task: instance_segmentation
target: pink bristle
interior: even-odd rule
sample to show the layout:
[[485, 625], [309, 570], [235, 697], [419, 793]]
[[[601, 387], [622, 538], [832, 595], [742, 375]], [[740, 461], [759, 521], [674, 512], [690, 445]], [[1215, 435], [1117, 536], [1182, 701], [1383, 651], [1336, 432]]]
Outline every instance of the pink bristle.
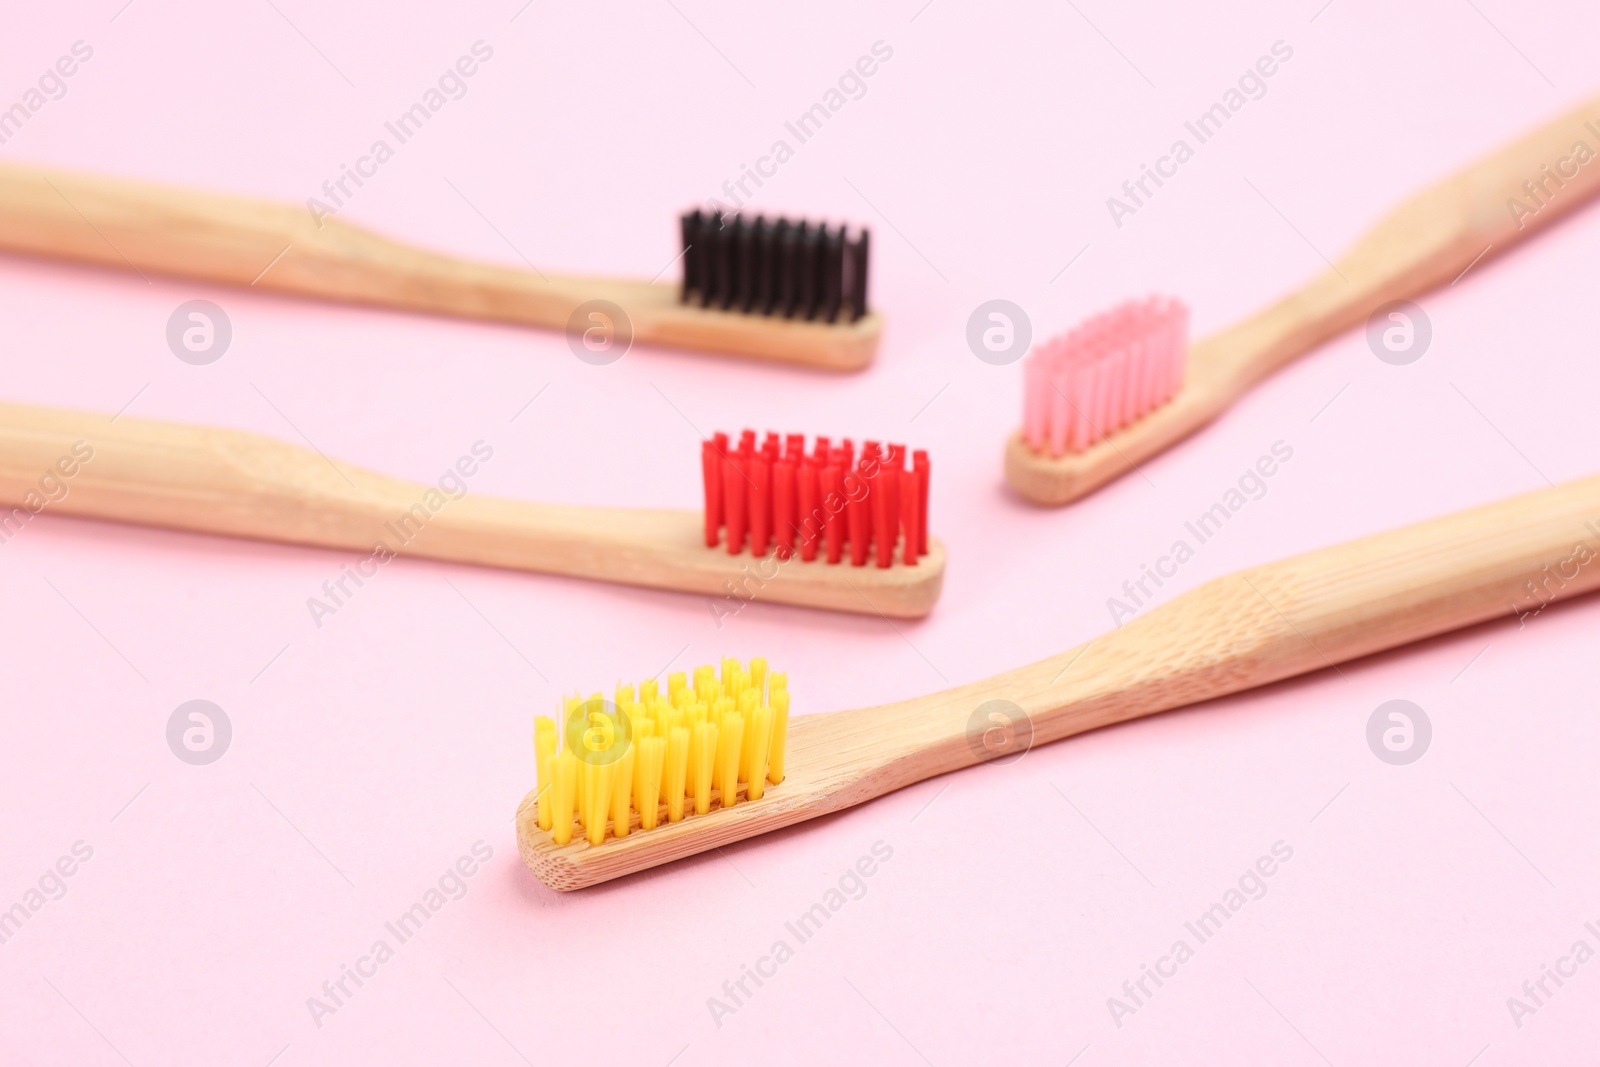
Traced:
[[1054, 456], [1083, 451], [1170, 401], [1183, 382], [1187, 339], [1188, 310], [1174, 298], [1155, 297], [1127, 302], [1084, 321], [1073, 329], [1036, 347], [1024, 367], [1024, 440], [1033, 451]]
[[1049, 375], [1045, 360], [1035, 359], [1024, 363], [1024, 436], [1029, 446], [1035, 451], [1042, 451], [1049, 422], [1048, 408], [1051, 398]]

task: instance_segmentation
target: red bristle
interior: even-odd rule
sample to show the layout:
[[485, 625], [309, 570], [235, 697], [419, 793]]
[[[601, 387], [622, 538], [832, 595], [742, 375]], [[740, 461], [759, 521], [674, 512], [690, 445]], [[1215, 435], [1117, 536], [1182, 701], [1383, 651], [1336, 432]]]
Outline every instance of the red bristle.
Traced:
[[894, 504], [892, 489], [897, 481], [893, 469], [880, 464], [876, 466], [869, 480], [877, 564], [881, 568], [887, 568], [892, 564], [895, 545], [894, 531], [897, 517], [892, 509]]
[[799, 539], [801, 560], [809, 562], [815, 559], [824, 527], [824, 509], [819, 507], [820, 469], [814, 461], [807, 459], [798, 467], [797, 480]]
[[865, 566], [873, 558], [879, 567], [891, 567], [897, 553], [908, 566], [929, 553], [927, 532], [930, 465], [926, 450], [910, 451], [903, 445], [864, 441], [858, 454], [851, 440], [816, 437], [811, 455], [806, 454], [804, 435], [766, 432], [764, 438], [744, 429], [731, 451], [729, 435], [718, 432], [702, 443], [702, 471], [705, 502], [704, 535], [707, 547], [715, 547], [721, 537], [731, 555], [749, 549], [759, 557], [773, 550], [781, 561], [795, 556], [810, 562], [825, 554], [829, 563], [841, 563], [847, 551], [853, 566]]
[[931, 469], [928, 454], [925, 450], [919, 450], [913, 453], [913, 468], [916, 478], [918, 526], [918, 555], [926, 555], [928, 551], [928, 501]]
[[707, 547], [713, 547], [717, 544], [719, 533], [723, 520], [723, 489], [722, 456], [714, 439], [702, 441], [702, 463], [705, 506], [704, 515], [704, 536]]
[[751, 481], [749, 496], [749, 523], [752, 553], [758, 557], [764, 557], [767, 553], [772, 530], [773, 506], [771, 488], [772, 465], [764, 453], [753, 456], [748, 469]]
[[901, 495], [901, 474], [905, 465], [905, 445], [887, 445], [887, 461], [889, 473], [884, 479], [882, 483], [888, 492], [888, 536], [889, 552], [892, 553], [903, 531]]
[[724, 515], [727, 549], [730, 554], [737, 554], [743, 550], [747, 523], [746, 495], [748, 486], [743, 468], [747, 457], [738, 453], [724, 457], [723, 468], [724, 502]]
[[[829, 513], [825, 529], [827, 553], [827, 561], [831, 564], [838, 564], [842, 559], [848, 527], [848, 505], [843, 511]], [[825, 511], [829, 501], [843, 502], [843, 471], [837, 464], [831, 464], [822, 470], [822, 491]]]
[[865, 442], [857, 460], [857, 469], [861, 478], [860, 492], [865, 505], [866, 534], [863, 545], [863, 551], [870, 558], [879, 534], [876, 509], [873, 498], [877, 494], [878, 486], [875, 477], [867, 477], [868, 470], [875, 473], [882, 469], [875, 442]]
[[794, 553], [797, 494], [795, 464], [786, 460], [781, 460], [772, 466], [773, 484], [772, 495], [773, 499], [774, 531], [777, 559], [788, 560]]
[[917, 543], [919, 525], [916, 514], [917, 495], [914, 472], [902, 469], [895, 472], [900, 504], [900, 523], [903, 533], [902, 562], [907, 565], [915, 564], [920, 554]]
[[852, 472], [844, 477], [846, 492], [851, 564], [858, 567], [866, 564], [871, 537], [871, 514], [867, 497], [868, 488], [858, 472]]
[[[848, 548], [850, 536], [846, 493], [847, 479], [851, 472], [849, 451], [845, 448], [836, 446], [833, 451], [830, 465], [837, 468], [837, 477], [834, 488], [835, 500], [838, 510], [830, 515], [830, 525], [838, 525], [840, 544]], [[827, 489], [825, 488], [825, 507]]]

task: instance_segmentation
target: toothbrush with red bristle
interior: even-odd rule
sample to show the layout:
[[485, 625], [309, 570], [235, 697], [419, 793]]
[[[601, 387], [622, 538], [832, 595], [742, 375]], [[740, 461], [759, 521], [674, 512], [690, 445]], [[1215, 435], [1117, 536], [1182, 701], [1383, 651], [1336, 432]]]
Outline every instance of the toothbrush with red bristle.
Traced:
[[1066, 504], [1135, 469], [1137, 465], [1206, 425], [1266, 375], [1396, 301], [1408, 299], [1460, 278], [1468, 270], [1565, 216], [1600, 192], [1600, 167], [1586, 167], [1574, 154], [1594, 137], [1589, 124], [1600, 120], [1599, 96], [1405, 201], [1371, 228], [1345, 255], [1299, 290], [1253, 316], [1197, 343], [1186, 353], [1187, 311], [1176, 300], [1157, 298], [1122, 305], [1034, 348], [1024, 365], [1024, 424], [1007, 442], [1005, 461], [1006, 479], [1023, 497], [1046, 506]]
[[[733, 446], [722, 433], [701, 446], [707, 511], [561, 505], [495, 498], [469, 491], [466, 480], [494, 451], [481, 441], [433, 486], [379, 475], [287, 443], [240, 431], [0, 404], [0, 507], [37, 509], [39, 471], [56, 470], [73, 455], [72, 491], [50, 505], [53, 513], [348, 550], [367, 558], [354, 565], [368, 578], [392, 556], [416, 556], [695, 593], [706, 596], [718, 621], [754, 600], [897, 618], [926, 616], [941, 592], [946, 551], [926, 533], [930, 462], [924, 452], [908, 455], [905, 446], [818, 439], [808, 452], [804, 436], [769, 434], [760, 447], [749, 430]], [[329, 595], [337, 605], [347, 582], [364, 580], [347, 568]]]

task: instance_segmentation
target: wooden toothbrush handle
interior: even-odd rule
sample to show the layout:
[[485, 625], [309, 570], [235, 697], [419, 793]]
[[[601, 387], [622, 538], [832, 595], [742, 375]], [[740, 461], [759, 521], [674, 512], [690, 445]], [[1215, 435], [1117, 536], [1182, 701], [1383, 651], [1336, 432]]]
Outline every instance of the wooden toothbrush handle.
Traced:
[[[987, 759], [979, 737], [990, 725], [1005, 730], [1003, 704], [980, 713], [992, 700], [1012, 703], [1026, 713], [1035, 742], [1052, 741], [1095, 728], [1232, 694], [1499, 617], [1531, 616], [1548, 603], [1600, 589], [1600, 477], [1592, 477], [1219, 577], [1156, 607], [1142, 607], [1121, 590], [1109, 589], [1136, 617], [1079, 648], [984, 681], [868, 711], [819, 716], [815, 727], [791, 729], [791, 739], [827, 766], [826, 751], [862, 750], [854, 770], [867, 780], [844, 793], [851, 802]], [[799, 768], [808, 762], [797, 750], [790, 761]], [[849, 775], [830, 768], [833, 784]]]
[[1455, 280], [1459, 275], [1566, 216], [1600, 192], [1600, 97], [1594, 97], [1400, 204], [1365, 233], [1349, 250], [1305, 287], [1266, 310], [1196, 345], [1192, 355], [1193, 383], [1203, 389], [1213, 385], [1230, 398], [1241, 389], [1350, 326], [1363, 322], [1385, 302], [1411, 298]]
[[0, 248], [134, 271], [245, 286], [330, 299], [503, 319], [561, 329], [575, 304], [562, 284], [543, 283], [533, 274], [465, 262], [398, 243], [333, 218], [315, 219], [307, 207], [100, 176], [0, 164]]
[[492, 461], [492, 445], [475, 442], [429, 485], [388, 477], [271, 438], [231, 430], [0, 404], [0, 545], [17, 535], [41, 512], [352, 551], [367, 578], [392, 556], [413, 556], [697, 593], [711, 599], [713, 619], [737, 613], [749, 599], [911, 619], [929, 613], [941, 590], [945, 548], [936, 540], [916, 566], [855, 568], [814, 562], [785, 565], [705, 547], [699, 511], [548, 504], [489, 497], [477, 491], [479, 469]]
[[[830, 324], [704, 309], [679, 302], [677, 285], [623, 279], [559, 276], [466, 261], [396, 242], [330, 216], [317, 220], [306, 207], [90, 175], [0, 163], [0, 250], [85, 262], [143, 275], [167, 275], [333, 300], [565, 330], [572, 324], [631, 333], [631, 342], [708, 350], [837, 370], [857, 370], [872, 360], [883, 323], [873, 312], [852, 323]], [[605, 301], [624, 310], [625, 328], [608, 312], [574, 314], [589, 301]]]

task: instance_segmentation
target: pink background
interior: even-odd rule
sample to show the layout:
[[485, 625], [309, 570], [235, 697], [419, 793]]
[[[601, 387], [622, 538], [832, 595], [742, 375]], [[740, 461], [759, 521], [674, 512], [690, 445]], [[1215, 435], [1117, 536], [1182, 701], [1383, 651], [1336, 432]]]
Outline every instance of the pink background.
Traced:
[[[878, 364], [850, 379], [642, 348], [604, 369], [575, 360], [560, 335], [330, 306], [118, 272], [0, 257], [5, 399], [253, 429], [389, 473], [430, 480], [480, 438], [496, 449], [473, 491], [553, 501], [695, 507], [698, 428], [795, 430], [904, 440], [934, 456], [932, 529], [952, 550], [944, 598], [928, 620], [902, 625], [756, 603], [718, 631], [703, 599], [439, 564], [395, 562], [319, 629], [304, 604], [352, 555], [43, 517], [0, 549], [0, 655], [9, 683], [0, 790], [1, 909], [81, 840], [94, 855], [0, 952], [0, 1061], [31, 1064], [640, 1063], [1570, 1063], [1600, 1043], [1600, 962], [1590, 962], [1519, 1029], [1505, 1002], [1600, 920], [1593, 600], [1492, 625], [1217, 704], [1134, 723], [916, 787], [845, 814], [584, 893], [547, 892], [516, 860], [511, 814], [533, 778], [529, 722], [565, 692], [732, 656], [766, 655], [789, 672], [799, 712], [865, 705], [977, 679], [1076, 645], [1110, 626], [1106, 601], [1280, 439], [1294, 459], [1164, 590], [1162, 599], [1235, 568], [1593, 472], [1598, 460], [1593, 273], [1600, 215], [1591, 210], [1423, 301], [1435, 340], [1416, 365], [1383, 365], [1352, 332], [1274, 377], [1211, 429], [1073, 509], [1034, 510], [1002, 488], [999, 452], [1020, 411], [1020, 367], [981, 364], [963, 341], [971, 309], [997, 296], [1022, 304], [1041, 337], [1123, 297], [1161, 290], [1186, 298], [1202, 335], [1288, 291], [1402, 196], [1590, 92], [1597, 15], [1580, 3], [1105, 3], [1006, 13], [953, 0], [790, 9], [690, 0], [569, 10], [549, 3], [362, 4], [102, 0], [13, 11], [0, 38], [0, 103], [8, 105], [78, 39], [95, 54], [0, 156], [304, 201], [481, 38], [494, 57], [351, 203], [343, 216], [431, 246], [508, 263], [650, 277], [674, 257], [676, 212], [715, 193], [880, 39], [894, 58], [761, 192], [755, 206], [872, 226], [874, 302], [890, 321]], [[1120, 230], [1104, 202], [1279, 39], [1295, 51], [1268, 87]], [[1294, 858], [1136, 1014], [1114, 1026], [1106, 1002], [1279, 840]], [[306, 1005], [479, 840], [494, 858], [320, 1028]], [[719, 1028], [707, 1005], [880, 840], [893, 852], [852, 900]], [[200, 296], [227, 309], [235, 340], [215, 365], [181, 364], [163, 341], [171, 310]], [[1425, 707], [1435, 739], [1417, 764], [1386, 766], [1365, 745], [1368, 714], [1396, 697]], [[168, 714], [196, 697], [226, 708], [235, 738], [219, 763], [189, 767], [166, 747]]]

